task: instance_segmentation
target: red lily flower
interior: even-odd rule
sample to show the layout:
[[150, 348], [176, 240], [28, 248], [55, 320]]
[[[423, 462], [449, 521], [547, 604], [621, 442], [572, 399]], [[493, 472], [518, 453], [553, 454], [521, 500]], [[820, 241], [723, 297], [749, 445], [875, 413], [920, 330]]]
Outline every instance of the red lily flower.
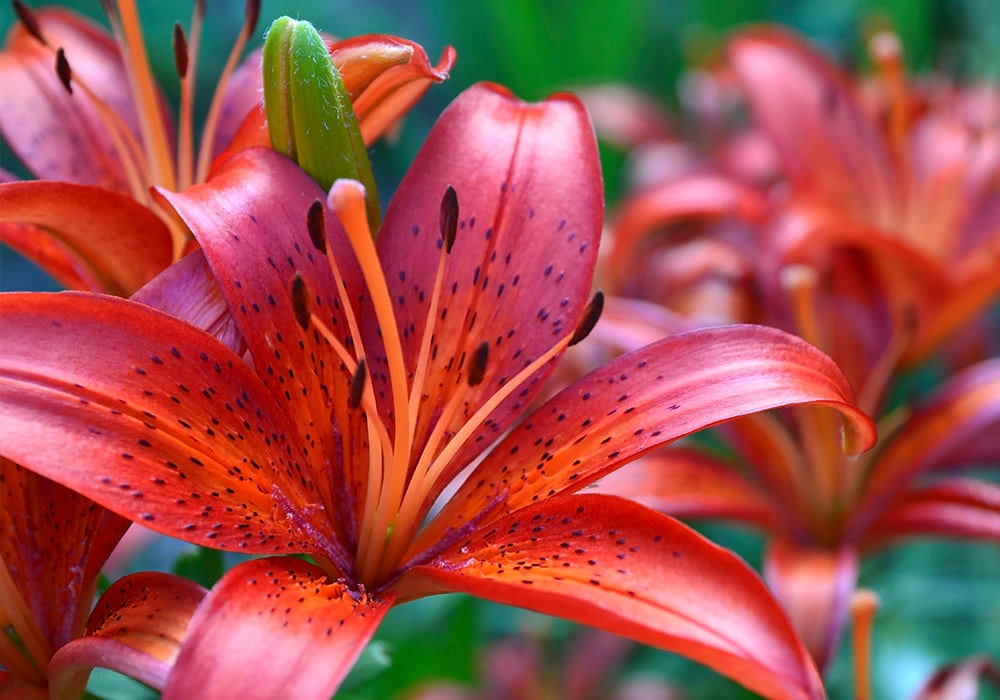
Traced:
[[[859, 556], [919, 533], [1000, 540], [1000, 489], [991, 482], [954, 476], [959, 468], [1000, 463], [1000, 443], [987, 437], [1000, 423], [1000, 359], [988, 359], [946, 379], [932, 393], [889, 412], [886, 395], [895, 380], [983, 310], [1000, 289], [1000, 144], [996, 132], [962, 124], [975, 115], [961, 100], [912, 108], [890, 40], [879, 38], [884, 90], [863, 101], [851, 80], [803, 41], [771, 28], [738, 33], [730, 44], [730, 61], [747, 96], [755, 124], [777, 152], [781, 180], [764, 184], [733, 176], [734, 169], [710, 163], [695, 172], [641, 192], [624, 207], [618, 221], [612, 276], [632, 279], [625, 291], [661, 303], [680, 317], [632, 305], [657, 330], [728, 319], [766, 323], [792, 331], [829, 353], [858, 390], [859, 406], [880, 419], [880, 447], [854, 461], [824, 435], [825, 420], [801, 411], [780, 416], [755, 416], [723, 427], [731, 455], [689, 448], [668, 451], [605, 484], [608, 491], [641, 498], [675, 515], [734, 519], [761, 527], [772, 539], [764, 572], [818, 660], [825, 661], [834, 649], [856, 579]], [[869, 113], [870, 103], [885, 109]]]
[[[206, 178], [215, 157], [254, 145], [267, 133], [260, 107], [260, 53], [252, 53], [237, 68], [237, 61], [256, 24], [260, 2], [248, 0], [243, 26], [219, 80], [196, 153], [192, 121], [194, 80], [204, 4], [196, 2], [188, 41], [178, 25], [174, 33], [175, 58], [182, 89], [177, 135], [148, 64], [135, 0], [108, 3], [112, 34], [70, 11], [49, 8], [34, 14], [15, 2], [22, 21], [11, 30], [0, 56], [0, 78], [5, 86], [5, 99], [0, 107], [0, 132], [39, 181], [0, 184], [0, 233], [4, 242], [29, 257], [67, 287], [128, 296], [193, 247], [189, 233], [172, 218], [159, 215], [148, 189], [154, 185], [177, 191]], [[446, 78], [455, 56], [449, 46], [435, 68], [419, 45], [390, 36], [371, 35], [330, 43], [331, 52], [356, 107], [365, 139], [374, 140], [401, 116], [432, 83]]]
[[[690, 656], [772, 697], [818, 697], [823, 693], [814, 669], [783, 614], [747, 565], [672, 519], [625, 499], [578, 492], [598, 478], [659, 445], [720, 421], [777, 406], [819, 402], [843, 412], [854, 447], [871, 446], [873, 425], [851, 403], [849, 388], [827, 357], [781, 331], [752, 326], [709, 330], [669, 339], [619, 359], [553, 397], [514, 427], [564, 351], [596, 320], [595, 303], [587, 304], [603, 211], [597, 148], [584, 109], [571, 96], [525, 105], [495, 86], [470, 88], [442, 115], [386, 212], [376, 243], [368, 229], [363, 192], [355, 182], [340, 180], [327, 195], [293, 163], [268, 149], [249, 150], [230, 159], [210, 181], [181, 193], [159, 192], [196, 237], [248, 349], [248, 362], [199, 329], [141, 303], [82, 293], [5, 295], [1, 310], [10, 338], [0, 353], [0, 452], [138, 522], [197, 544], [258, 554], [309, 554], [316, 564], [280, 555], [235, 566], [209, 594], [193, 618], [164, 695], [268, 693], [329, 697], [391, 604], [453, 590], [576, 620]], [[246, 675], [248, 663], [268, 673]]]

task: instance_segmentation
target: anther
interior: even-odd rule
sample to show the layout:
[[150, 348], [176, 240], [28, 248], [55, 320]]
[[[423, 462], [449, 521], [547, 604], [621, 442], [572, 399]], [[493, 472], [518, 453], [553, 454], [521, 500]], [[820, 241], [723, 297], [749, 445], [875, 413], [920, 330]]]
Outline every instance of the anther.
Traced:
[[597, 291], [589, 303], [582, 318], [568, 344], [570, 346], [577, 344], [586, 338], [597, 324], [603, 309], [604, 301], [604, 296], [601, 291]]
[[357, 408], [361, 403], [363, 393], [365, 386], [367, 373], [366, 370], [366, 362], [364, 358], [360, 358], [357, 367], [351, 381], [348, 403], [350, 408]]
[[62, 84], [69, 94], [74, 94], [71, 83], [72, 77], [72, 71], [66, 57], [63, 49], [59, 48], [57, 52], [56, 63], [56, 72]]
[[19, 0], [13, 0], [13, 9], [26, 30], [31, 36], [44, 45], [48, 45], [42, 34], [36, 17], [32, 11]]
[[181, 79], [185, 79], [189, 66], [189, 56], [188, 43], [183, 28], [179, 23], [175, 23], [173, 35], [173, 47], [175, 67], [178, 75]]
[[467, 380], [468, 386], [473, 387], [479, 385], [483, 381], [488, 360], [489, 348], [489, 342], [483, 341], [475, 350], [472, 356]]
[[307, 330], [309, 328], [311, 317], [308, 300], [308, 290], [304, 279], [297, 272], [293, 279], [291, 289], [291, 297], [293, 310], [297, 321], [303, 330]]
[[326, 250], [325, 214], [323, 202], [317, 199], [311, 205], [307, 215], [307, 224], [309, 236], [314, 246], [321, 252], [325, 254]]
[[257, 24], [260, 12], [261, 6], [260, 0], [248, 0], [245, 7], [245, 21], [244, 25], [247, 29], [249, 33], [253, 31]]
[[441, 201], [440, 210], [440, 230], [442, 238], [444, 242], [446, 252], [450, 254], [456, 238], [459, 212], [458, 205], [457, 194], [454, 188], [449, 184]]

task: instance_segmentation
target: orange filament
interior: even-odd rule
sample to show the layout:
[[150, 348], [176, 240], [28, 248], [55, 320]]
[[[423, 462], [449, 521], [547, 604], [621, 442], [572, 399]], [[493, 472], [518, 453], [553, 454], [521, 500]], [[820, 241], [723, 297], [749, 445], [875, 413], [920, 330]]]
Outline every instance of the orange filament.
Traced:
[[852, 636], [852, 641], [854, 660], [854, 670], [855, 696], [856, 700], [871, 700], [871, 647], [873, 620], [880, 603], [878, 596], [872, 590], [860, 589], [854, 593], [850, 602], [850, 609], [853, 621]]
[[203, 22], [203, 3], [196, 2], [190, 26], [190, 39], [185, 41], [183, 46], [177, 46], [176, 37], [184, 38], [183, 32], [178, 24], [175, 31], [175, 54], [183, 50], [184, 70], [179, 72], [181, 86], [178, 125], [177, 160], [178, 189], [182, 191], [194, 183], [193, 142], [193, 113], [198, 53]]
[[[256, 26], [259, 8], [259, 0], [248, 0], [244, 22], [218, 79], [216, 88], [202, 130], [202, 139], [200, 145], [194, 181], [201, 182], [206, 179], [211, 163], [216, 129], [222, 109], [222, 99], [229, 80], [236, 67], [246, 45]], [[194, 24], [191, 32], [194, 36]]]
[[[575, 328], [519, 372], [508, 382], [498, 389], [462, 426], [433, 458], [444, 431], [439, 429], [443, 421], [439, 420], [432, 436], [425, 447], [416, 471], [401, 505], [397, 526], [401, 529], [406, 526], [405, 536], [394, 538], [380, 571], [381, 576], [389, 576], [405, 552], [404, 546], [408, 545], [429, 505], [428, 498], [436, 483], [460, 450], [500, 404], [534, 375], [546, 364], [558, 356], [566, 349], [577, 334]], [[462, 395], [459, 391], [452, 399], [452, 403]], [[420, 465], [425, 465], [421, 475]]]
[[176, 190], [177, 181], [166, 128], [161, 117], [161, 107], [156, 84], [151, 71], [136, 7], [134, 0], [117, 0], [117, 14], [109, 12], [112, 29], [122, 49], [126, 72], [137, 107], [144, 147], [149, 168], [150, 184]]

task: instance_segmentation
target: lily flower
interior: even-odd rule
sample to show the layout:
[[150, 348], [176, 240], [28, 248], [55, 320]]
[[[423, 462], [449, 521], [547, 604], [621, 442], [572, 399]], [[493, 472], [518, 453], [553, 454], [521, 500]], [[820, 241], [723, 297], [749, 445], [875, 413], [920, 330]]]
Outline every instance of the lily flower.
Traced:
[[200, 587], [178, 577], [155, 573], [136, 574], [114, 583], [91, 614], [100, 569], [130, 523], [71, 490], [27, 470], [10, 460], [0, 458], [0, 677], [0, 696], [30, 698], [77, 697], [82, 693], [90, 667], [97, 665], [112, 668], [154, 684], [157, 678], [165, 678], [172, 660], [177, 654], [186, 624], [204, 593]]
[[587, 303], [604, 212], [599, 159], [587, 112], [571, 95], [527, 105], [497, 86], [479, 85], [464, 92], [442, 115], [390, 203], [377, 236], [369, 230], [364, 190], [356, 181], [338, 179], [327, 194], [293, 162], [269, 149], [250, 149], [231, 158], [204, 185], [158, 194], [194, 234], [247, 347], [240, 356], [202, 330], [136, 301], [83, 293], [5, 294], [0, 312], [9, 335], [0, 352], [0, 452], [147, 527], [208, 547], [271, 556], [237, 565], [209, 592], [192, 619], [165, 697], [287, 694], [328, 698], [392, 605], [453, 590], [574, 620], [689, 656], [773, 698], [821, 697], [823, 689], [807, 653], [762, 583], [742, 561], [665, 515], [618, 497], [579, 493], [585, 486], [649, 450], [709, 425], [777, 406], [820, 403], [845, 416], [844, 437], [855, 452], [873, 444], [873, 425], [854, 405], [846, 381], [826, 356], [782, 331], [751, 326], [707, 330], [671, 338], [608, 364], [525, 415], [565, 348], [584, 337], [599, 315], [600, 295]]
[[[150, 68], [135, 0], [107, 3], [111, 33], [68, 10], [53, 8], [34, 12], [15, 1], [20, 22], [11, 29], [0, 55], [0, 78], [5, 86], [5, 98], [0, 108], [0, 130], [12, 149], [40, 180], [0, 184], [0, 234], [4, 242], [41, 266], [64, 286], [128, 296], [195, 245], [186, 230], [171, 218], [160, 216], [149, 191], [152, 185], [177, 191], [206, 178], [216, 157], [266, 141], [267, 131], [261, 107], [260, 53], [255, 51], [237, 65], [257, 22], [260, 0], [248, 0], [243, 24], [217, 83], [197, 149], [193, 126], [194, 86], [205, 2], [196, 1], [188, 35], [177, 25], [174, 30], [175, 65], [182, 88], [176, 128]], [[345, 85], [358, 113], [364, 138], [374, 140], [393, 124], [432, 83], [446, 78], [455, 54], [449, 46], [435, 68], [419, 45], [392, 36], [372, 35], [329, 44], [332, 58], [342, 72]]]
[[635, 497], [677, 516], [731, 519], [761, 528], [770, 538], [764, 573], [821, 665], [831, 658], [839, 639], [862, 556], [918, 534], [1000, 540], [1000, 489], [993, 482], [959, 475], [959, 469], [1000, 464], [1000, 442], [987, 437], [1000, 426], [1000, 358], [988, 358], [945, 377], [934, 390], [890, 404], [890, 391], [906, 378], [906, 371], [940, 350], [1000, 293], [1000, 140], [997, 129], [1000, 102], [985, 89], [923, 99], [903, 79], [898, 43], [883, 34], [874, 40], [880, 79], [864, 94], [852, 79], [804, 41], [777, 29], [738, 32], [730, 42], [729, 61], [749, 104], [752, 126], [771, 141], [779, 166], [776, 180], [755, 183], [716, 163], [636, 194], [619, 215], [610, 278], [643, 281], [625, 290], [653, 303], [659, 315], [640, 305], [631, 306], [657, 330], [716, 322], [722, 318], [769, 324], [797, 334], [831, 355], [858, 393], [858, 406], [879, 420], [879, 447], [852, 459], [821, 429], [826, 421], [808, 410], [748, 418], [721, 427], [725, 451], [688, 446], [663, 452], [604, 483], [608, 492]]

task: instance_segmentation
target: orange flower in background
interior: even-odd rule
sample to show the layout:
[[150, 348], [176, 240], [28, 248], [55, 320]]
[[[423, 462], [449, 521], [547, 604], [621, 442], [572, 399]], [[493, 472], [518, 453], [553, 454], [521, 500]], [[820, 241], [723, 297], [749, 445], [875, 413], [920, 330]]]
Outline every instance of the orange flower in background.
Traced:
[[[195, 245], [184, 227], [156, 210], [148, 188], [158, 186], [177, 191], [205, 179], [217, 155], [256, 144], [267, 129], [262, 119], [255, 123], [261, 99], [260, 53], [255, 52], [236, 65], [257, 23], [259, 2], [247, 1], [244, 23], [220, 76], [196, 150], [193, 120], [194, 84], [204, 4], [196, 1], [188, 38], [178, 25], [174, 31], [175, 64], [182, 88], [176, 128], [150, 69], [134, 0], [107, 4], [112, 33], [69, 11], [55, 8], [32, 13], [20, 1], [14, 4], [22, 21], [11, 29], [0, 57], [0, 78], [6, 89], [0, 108], [0, 133], [38, 180], [0, 184], [0, 235], [3, 241], [37, 263], [64, 286], [128, 296]], [[406, 112], [431, 83], [446, 79], [455, 55], [449, 47], [435, 68], [419, 45], [392, 36], [372, 35], [330, 43], [331, 54], [357, 110], [365, 138], [373, 141]]]
[[648, 450], [710, 425], [773, 407], [820, 403], [845, 415], [847, 435], [855, 449], [871, 446], [873, 426], [851, 403], [850, 390], [828, 358], [785, 332], [753, 326], [710, 329], [668, 339], [604, 366], [525, 415], [564, 349], [584, 337], [599, 314], [600, 296], [588, 303], [603, 210], [598, 152], [586, 113], [575, 99], [561, 95], [539, 104], [524, 104], [496, 86], [479, 85], [463, 93], [441, 117], [392, 200], [376, 238], [368, 228], [364, 192], [355, 181], [337, 180], [328, 195], [292, 162], [268, 149], [250, 149], [228, 160], [206, 183], [179, 193], [159, 191], [197, 239], [248, 352], [240, 356], [205, 332], [141, 303], [91, 294], [8, 294], [0, 308], [10, 339], [0, 351], [0, 452], [152, 529], [206, 546], [271, 556], [232, 567], [198, 608], [164, 691], [165, 697], [218, 692], [330, 697], [392, 604], [453, 590], [582, 622], [689, 656], [773, 698], [821, 697], [823, 691], [811, 661], [779, 607], [747, 565], [676, 521], [632, 501], [580, 490]]
[[[1000, 540], [1000, 489], [994, 482], [962, 476], [958, 470], [1000, 463], [1000, 442], [989, 437], [1000, 425], [1000, 358], [984, 359], [982, 345], [958, 345], [965, 327], [985, 312], [1000, 290], [1000, 104], [996, 87], [924, 90], [911, 87], [903, 76], [896, 42], [886, 34], [874, 38], [877, 78], [860, 86], [800, 38], [776, 29], [760, 28], [737, 33], [729, 43], [728, 70], [719, 85], [737, 88], [746, 100], [755, 149], [717, 148], [717, 158], [665, 167], [671, 176], [636, 193], [618, 214], [607, 276], [640, 300], [617, 303], [622, 310], [597, 336], [623, 347], [657, 334], [731, 320], [765, 323], [792, 331], [827, 352], [846, 373], [864, 410], [879, 419], [879, 447], [853, 460], [827, 434], [828, 419], [806, 409], [742, 419], [720, 428], [726, 444], [716, 451], [693, 446], [666, 450], [604, 483], [608, 491], [636, 497], [675, 515], [732, 519], [759, 527], [770, 537], [764, 573], [821, 664], [836, 647], [862, 555], [914, 535], [941, 535]], [[948, 376], [923, 396], [891, 396], [907, 370], [942, 348], [981, 361]], [[727, 144], [748, 143], [739, 131]]]

